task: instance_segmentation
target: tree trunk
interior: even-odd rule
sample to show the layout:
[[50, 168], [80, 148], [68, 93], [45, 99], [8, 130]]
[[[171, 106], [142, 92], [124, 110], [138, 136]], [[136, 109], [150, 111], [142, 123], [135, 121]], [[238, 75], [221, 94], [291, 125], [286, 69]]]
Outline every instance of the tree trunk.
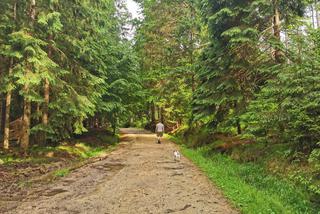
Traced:
[[159, 111], [161, 111], [159, 106], [158, 105], [156, 109], [157, 111], [157, 120], [161, 120], [161, 112]]
[[315, 23], [314, 10], [313, 4], [312, 3], [310, 7], [311, 9], [312, 21], [312, 25], [313, 29], [317, 28], [315, 27]]
[[241, 124], [240, 123], [240, 119], [238, 118], [236, 122], [237, 126], [237, 131], [238, 135], [242, 134]]
[[315, 0], [315, 8], [314, 6], [315, 10], [316, 18], [317, 28], [319, 28], [320, 26], [320, 19], [318, 9], [318, 4], [317, 0]]
[[36, 113], [35, 124], [36, 124], [40, 123], [41, 111], [40, 104], [38, 103], [37, 102], [36, 106], [35, 110], [36, 108]]
[[[302, 47], [303, 49], [301, 42], [298, 42], [297, 46], [298, 44], [298, 57], [299, 55], [297, 62], [301, 63], [302, 61]], [[299, 27], [297, 27], [297, 34], [299, 37], [303, 35], [300, 34], [302, 34], [301, 29], [300, 31]]]
[[155, 124], [156, 119], [155, 116], [155, 106], [153, 102], [151, 104], [151, 123], [154, 124]]
[[[43, 108], [42, 113], [43, 111], [42, 118], [42, 123], [44, 127], [47, 127], [49, 120], [48, 112], [48, 108], [50, 96], [50, 84], [48, 78], [45, 78], [44, 87], [44, 101]], [[51, 60], [52, 54], [52, 47], [50, 43], [52, 39], [52, 35], [50, 34], [48, 38], [49, 42], [48, 49], [48, 56]], [[41, 143], [46, 143], [46, 137], [47, 139], [46, 132], [43, 132], [42, 135], [41, 139], [43, 142]]]
[[[6, 95], [5, 103], [5, 118], [4, 133], [3, 144], [3, 148], [7, 150], [8, 149], [9, 149], [10, 130], [10, 116], [11, 104], [11, 100], [12, 92], [10, 88]], [[13, 62], [13, 58], [10, 59], [9, 70], [9, 75], [11, 75], [12, 71]]]
[[238, 102], [239, 101], [234, 101], [233, 105], [234, 109], [234, 111], [235, 111], [237, 115], [236, 116], [236, 123], [237, 133], [240, 134], [242, 133], [241, 124], [240, 125], [240, 120], [239, 116], [238, 116], [241, 111], [241, 105], [240, 103], [240, 108]]
[[[190, 37], [190, 63], [192, 67], [191, 82], [192, 91], [192, 95], [194, 95], [196, 86], [195, 83], [195, 72], [193, 67], [194, 61], [194, 35], [193, 28], [191, 28]], [[194, 22], [196, 14], [195, 13], [195, 9], [191, 3], [190, 3], [191, 17], [190, 17], [192, 21], [193, 26], [195, 26], [195, 24]]]
[[[29, 146], [30, 136], [30, 128], [31, 108], [31, 104], [30, 100], [26, 97], [25, 96], [24, 101], [23, 117], [22, 128], [23, 126], [22, 131], [21, 142], [20, 146], [23, 150], [25, 153]], [[31, 27], [34, 27], [35, 18], [36, 14], [36, 0], [30, 0], [30, 15]], [[28, 84], [24, 84], [24, 90], [23, 88], [25, 95], [28, 95], [29, 93], [29, 86]], [[30, 68], [26, 68], [26, 75], [29, 71], [30, 73]]]
[[3, 135], [4, 134], [5, 120], [6, 102], [5, 95], [3, 95], [1, 102], [1, 122], [0, 126], [1, 124], [0, 133], [1, 131], [0, 135]]
[[48, 79], [45, 79], [44, 92], [44, 103], [43, 110], [42, 121], [43, 125], [47, 126], [48, 124], [48, 108], [50, 92], [50, 87]]
[[[11, 89], [9, 89], [6, 95], [5, 101], [4, 118], [4, 132], [3, 143], [3, 147], [5, 150], [9, 149], [10, 131], [10, 119], [11, 101], [12, 93]], [[17, 1], [15, 1], [13, 7], [13, 17], [14, 21], [16, 21]], [[12, 70], [14, 61], [12, 57], [10, 60], [9, 67], [9, 71], [8, 73], [9, 77], [12, 73]]]
[[[275, 3], [274, 8], [274, 20], [273, 24], [274, 34], [275, 38], [279, 41], [279, 43], [281, 42], [280, 27], [281, 27], [280, 18], [280, 14], [278, 6]], [[275, 61], [279, 63], [281, 62], [282, 55], [281, 51], [277, 46], [274, 52]]]
[[30, 12], [31, 24], [33, 25], [35, 20], [36, 12], [36, 0], [30, 0]]
[[[24, 100], [23, 122], [22, 129], [23, 130], [21, 140], [21, 144], [20, 146], [23, 151], [25, 151], [27, 150], [29, 146], [30, 128], [31, 109], [31, 103], [26, 97]], [[29, 87], [27, 84], [24, 88], [25, 93], [28, 93], [29, 91]]]
[[105, 128], [105, 117], [102, 115], [101, 114], [100, 120], [101, 128]]
[[160, 121], [163, 123], [165, 123], [164, 112], [163, 107], [161, 107], [159, 108], [160, 116]]
[[117, 134], [116, 133], [117, 123], [117, 118], [116, 120], [117, 116], [115, 113], [113, 113], [112, 118], [112, 123], [113, 135]]

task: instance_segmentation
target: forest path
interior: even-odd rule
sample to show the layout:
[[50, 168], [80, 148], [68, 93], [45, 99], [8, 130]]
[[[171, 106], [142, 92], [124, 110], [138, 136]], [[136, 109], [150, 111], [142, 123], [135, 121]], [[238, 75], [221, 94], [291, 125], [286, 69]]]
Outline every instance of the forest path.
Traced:
[[76, 213], [113, 214], [138, 213], [136, 214], [151, 213], [206, 213], [210, 214], [215, 213], [238, 213], [228, 203], [219, 191], [215, 188], [204, 174], [188, 160], [183, 157], [180, 162], [173, 161], [173, 151], [177, 146], [166, 140], [161, 144], [155, 144], [156, 140], [154, 135], [142, 130], [134, 129], [122, 129], [122, 141], [118, 149], [109, 154], [106, 158], [78, 169], [72, 172], [67, 176], [32, 193], [22, 201], [18, 202], [18, 206], [6, 213], [25, 214]]

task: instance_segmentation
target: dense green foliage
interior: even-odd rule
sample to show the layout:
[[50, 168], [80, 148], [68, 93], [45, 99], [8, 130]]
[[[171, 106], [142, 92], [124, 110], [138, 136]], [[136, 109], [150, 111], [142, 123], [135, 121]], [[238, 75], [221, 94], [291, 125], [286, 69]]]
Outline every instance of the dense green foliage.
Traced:
[[138, 24], [135, 45], [139, 57], [145, 90], [148, 95], [145, 105], [148, 112], [147, 117], [154, 121], [156, 112], [160, 112], [158, 117], [166, 122], [169, 128], [172, 123], [176, 123], [176, 128], [186, 124], [193, 128], [208, 128], [213, 132], [222, 132], [230, 134], [239, 134], [259, 141], [264, 139], [264, 142], [290, 142], [296, 150], [310, 152], [315, 149], [319, 141], [318, 110], [319, 101], [317, 96], [318, 92], [318, 28], [313, 28], [318, 17], [312, 16], [313, 23], [310, 27], [310, 19], [306, 15], [317, 13], [317, 4], [304, 1], [271, 1], [260, 0], [250, 1], [157, 1], [140, 1], [145, 16], [142, 23]]
[[150, 1], [143, 1], [142, 5], [145, 18], [137, 27], [136, 44], [135, 44], [142, 70], [142, 74], [144, 81], [144, 86], [148, 97], [145, 104], [149, 109], [147, 116], [153, 124], [156, 118], [165, 121], [170, 129], [174, 127], [179, 126], [184, 122], [187, 122], [191, 114], [191, 109], [189, 103], [192, 98], [196, 85], [195, 80], [195, 63], [198, 53], [197, 49], [200, 43], [199, 27], [199, 18], [197, 15], [197, 7], [193, 1]]
[[268, 174], [258, 165], [252, 163], [240, 164], [222, 155], [212, 154], [208, 154], [208, 149], [203, 148], [195, 150], [183, 148], [183, 153], [200, 167], [216, 185], [220, 187], [228, 198], [244, 213], [317, 213], [317, 208], [308, 201], [308, 196], [304, 189], [300, 187], [298, 187], [293, 183]]
[[[57, 141], [71, 137], [75, 134], [81, 134], [89, 128], [100, 126], [110, 126], [115, 130], [122, 121], [127, 119], [137, 107], [137, 99], [141, 99], [141, 85], [137, 74], [138, 62], [130, 44], [123, 35], [127, 33], [124, 28], [127, 23], [127, 14], [122, 1], [107, 0], [91, 1], [78, 1], [40, 0], [34, 1], [6, 0], [0, 2], [0, 46], [1, 76], [0, 80], [2, 99], [2, 132], [7, 123], [23, 116], [23, 122], [31, 118], [31, 124], [22, 131], [32, 130], [30, 134], [34, 143], [42, 143], [47, 139], [39, 138], [43, 132], [48, 140]], [[31, 102], [31, 115], [27, 115], [26, 108]], [[12, 94], [10, 106], [6, 100], [8, 94]], [[5, 121], [5, 114], [9, 114], [9, 121]], [[45, 114], [49, 117], [46, 123]], [[45, 92], [45, 87], [49, 88]], [[8, 108], [12, 110], [8, 113]]]

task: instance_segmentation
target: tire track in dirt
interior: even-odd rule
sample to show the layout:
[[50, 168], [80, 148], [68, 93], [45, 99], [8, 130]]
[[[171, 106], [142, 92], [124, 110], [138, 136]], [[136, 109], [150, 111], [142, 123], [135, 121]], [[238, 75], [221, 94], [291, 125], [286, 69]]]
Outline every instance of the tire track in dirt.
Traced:
[[32, 191], [28, 196], [21, 201], [14, 201], [6, 203], [9, 209], [6, 213], [18, 214], [85, 213], [121, 214], [134, 213], [212, 213], [238, 213], [228, 203], [222, 195], [211, 183], [202, 172], [187, 159], [182, 157], [181, 162], [173, 161], [173, 150], [177, 148], [174, 144], [167, 141], [160, 145], [155, 143], [155, 136], [143, 130], [131, 129], [122, 129], [122, 138], [124, 142], [120, 144], [119, 148], [102, 160], [85, 166], [78, 169], [56, 182]]

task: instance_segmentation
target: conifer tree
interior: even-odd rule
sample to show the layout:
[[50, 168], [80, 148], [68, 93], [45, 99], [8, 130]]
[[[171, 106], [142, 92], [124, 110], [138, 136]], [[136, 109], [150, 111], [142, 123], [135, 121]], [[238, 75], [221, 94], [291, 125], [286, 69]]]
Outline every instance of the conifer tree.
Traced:
[[[6, 90], [8, 91], [7, 92], [4, 105], [5, 105], [4, 112], [4, 125], [3, 144], [3, 148], [7, 150], [9, 147], [10, 129], [9, 131], [10, 115], [11, 105], [12, 89], [10, 88]], [[13, 21], [16, 21], [17, 11], [17, 1], [14, 1], [12, 7], [12, 17]], [[9, 60], [10, 61], [9, 63], [8, 76], [10, 77], [12, 74], [12, 69], [14, 61], [12, 56]]]
[[[303, 1], [282, 1], [274, 0], [271, 5], [269, 1], [212, 1], [202, 1], [202, 5], [201, 9], [204, 15], [205, 22], [208, 26], [209, 30], [210, 45], [203, 52], [201, 59], [201, 68], [198, 74], [200, 81], [200, 85], [197, 91], [194, 103], [195, 120], [200, 120], [204, 123], [216, 128], [220, 123], [224, 123], [223, 127], [235, 127], [239, 135], [241, 132], [241, 125], [240, 116], [245, 110], [248, 104], [254, 97], [255, 93], [272, 75], [266, 67], [273, 69], [276, 64], [283, 62], [283, 55], [282, 51], [284, 48], [280, 38], [281, 28], [280, 23], [283, 21], [289, 22], [294, 17], [298, 15], [302, 15], [304, 3]], [[273, 56], [267, 54], [274, 51]], [[268, 33], [273, 29], [272, 34]]]
[[[6, 111], [12, 110], [12, 117], [3, 117], [2, 121], [6, 120], [6, 146], [10, 139], [9, 132], [10, 118], [15, 121], [22, 116], [23, 122], [23, 133], [20, 146], [25, 151], [31, 143], [42, 143], [46, 141], [58, 141], [88, 131], [82, 122], [94, 119], [108, 124], [119, 125], [113, 121], [126, 121], [124, 114], [133, 114], [139, 104], [135, 104], [141, 95], [140, 90], [139, 76], [135, 74], [138, 68], [135, 56], [131, 49], [131, 45], [124, 37], [124, 27], [127, 23], [127, 11], [118, 12], [119, 6], [118, 2], [111, 0], [88, 1], [82, 0], [74, 2], [68, 1], [54, 1], [40, 0], [18, 1], [15, 8], [12, 1], [6, 0], [0, 3], [0, 11], [5, 15], [1, 17], [0, 37], [1, 71], [1, 84], [5, 86], [1, 88], [1, 93], [11, 95], [12, 105]], [[37, 137], [30, 143], [29, 136], [41, 134], [41, 138]], [[135, 89], [136, 93], [129, 93], [130, 89]], [[15, 20], [13, 13], [17, 15]], [[3, 108], [5, 113], [5, 104]]]

